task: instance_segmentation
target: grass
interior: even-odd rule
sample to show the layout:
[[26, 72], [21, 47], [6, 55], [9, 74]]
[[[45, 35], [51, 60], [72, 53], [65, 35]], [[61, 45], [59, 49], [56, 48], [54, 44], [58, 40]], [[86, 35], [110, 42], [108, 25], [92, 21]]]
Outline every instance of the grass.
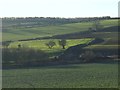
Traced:
[[[14, 42], [10, 44], [9, 48], [17, 48], [19, 43], [20, 44], [24, 47], [27, 48], [29, 47], [30, 48], [41, 50], [47, 53], [48, 53], [49, 57], [50, 58], [54, 58], [54, 56], [58, 56], [59, 55], [63, 52], [64, 52], [64, 51], [61, 46], [60, 47], [58, 43], [59, 39], [48, 39], [44, 40], [38, 40], [28, 41], [24, 41]], [[101, 50], [106, 49], [113, 49], [117, 51], [117, 50], [119, 46], [116, 40], [118, 39], [116, 38], [111, 38], [113, 39], [109, 38], [104, 38], [105, 41], [104, 42], [100, 44], [92, 45], [85, 47], [85, 49], [94, 49], [92, 50], [97, 49], [103, 49]], [[72, 46], [74, 46], [80, 44], [85, 44], [95, 39], [91, 38], [86, 38], [84, 39], [68, 39], [67, 41], [67, 45], [65, 50]], [[44, 44], [50, 41], [51, 40], [53, 41], [57, 44], [51, 49], [50, 49]]]
[[[60, 47], [58, 43], [59, 39], [47, 39], [45, 40], [40, 40], [26, 41], [19, 41], [11, 43], [9, 47], [12, 48], [17, 48], [19, 43], [20, 44], [22, 45], [22, 46], [27, 48], [27, 47], [31, 48], [38, 49], [42, 50], [48, 53], [55, 53], [59, 52], [64, 51], [61, 46]], [[115, 38], [104, 38], [105, 41], [104, 42], [100, 44], [92, 45], [86, 47], [84, 48], [91, 49], [118, 49], [119, 46], [117, 42], [118, 39], [114, 37]], [[80, 44], [84, 44], [88, 43], [93, 40], [95, 39], [92, 38], [87, 38], [83, 39], [67, 39], [67, 42], [66, 49], [72, 46], [74, 46]], [[46, 43], [50, 41], [50, 40], [54, 41], [56, 43], [56, 47], [55, 45], [52, 49], [50, 49], [44, 44]]]
[[38, 88], [117, 88], [118, 86], [118, 65], [116, 64], [74, 64], [76, 65], [71, 65], [53, 66], [43, 67], [35, 68], [21, 69], [17, 69], [3, 70], [3, 84], [2, 82], [3, 88], [32, 88]]
[[117, 32], [97, 32], [93, 33], [94, 38], [95, 37], [104, 38], [113, 38], [117, 37], [118, 39], [118, 34], [120, 33]]
[[119, 47], [119, 45], [92, 45], [84, 48], [95, 49], [113, 49], [117, 50]]
[[118, 20], [105, 20], [101, 21], [101, 24], [105, 27], [118, 26], [120, 26], [118, 23]]
[[[58, 43], [59, 39], [53, 39], [39, 40], [28, 41], [24, 41], [14, 42], [10, 44], [9, 48], [17, 48], [19, 43], [20, 44], [23, 46], [21, 47], [30, 48], [41, 50], [49, 54], [49, 58], [54, 58], [52, 57], [57, 56], [65, 50], [70, 47], [75, 45], [88, 43], [89, 42], [93, 40], [93, 38], [87, 38], [83, 39], [68, 39], [67, 42], [66, 49], [63, 50], [61, 46], [60, 47]], [[51, 40], [53, 41], [57, 44], [51, 49], [49, 49], [48, 46], [45, 45], [45, 43], [47, 43]]]
[[[51, 40], [51, 39], [46, 39], [48, 40], [41, 40], [27, 41], [23, 41], [15, 42], [11, 43], [9, 47], [12, 48], [17, 48], [18, 46], [18, 44], [20, 44], [24, 47], [26, 47], [38, 49], [48, 52], [56, 52], [62, 50], [62, 46], [61, 48], [58, 43], [59, 39], [52, 39], [55, 43], [56, 43], [56, 47], [55, 45], [52, 49], [50, 49], [44, 44], [47, 43]], [[79, 44], [84, 44], [89, 42], [93, 40], [93, 38], [87, 38], [83, 39], [68, 39], [67, 42], [66, 49], [69, 47]]]
[[[100, 64], [94, 63], [96, 64], [75, 64], [71, 65], [51, 66], [43, 67], [20, 69], [11, 69], [7, 70], [7, 69], [2, 71], [3, 76], [2, 77], [3, 83], [2, 81], [3, 87], [4, 88], [21, 88], [19, 87], [26, 88], [34, 88], [32, 87], [39, 88], [117, 88], [118, 86], [118, 65], [116, 64]], [[21, 27], [6, 27], [6, 31], [3, 31], [3, 41], [12, 40], [12, 41], [17, 40], [31, 38], [42, 37], [56, 35], [61, 34], [65, 34], [78, 32], [87, 31], [90, 26], [91, 28], [92, 24], [93, 23], [87, 22], [83, 23], [77, 23], [60, 25], [52, 26], [48, 26], [42, 27], [38, 26], [29, 28]], [[51, 40], [50, 39], [46, 39], [46, 40], [23, 41], [16, 41], [10, 44], [9, 48], [17, 48], [17, 45], [20, 44], [24, 47], [34, 48], [36, 49], [40, 49], [44, 51], [49, 53], [50, 56], [53, 56], [57, 54], [57, 52], [63, 51], [61, 47], [58, 44], [58, 40], [60, 39], [53, 39], [57, 44], [57, 45], [52, 48], [54, 49], [50, 49], [44, 44]], [[92, 49], [99, 48], [101, 49], [106, 48], [112, 48], [116, 49], [118, 47], [116, 39], [111, 37], [117, 37], [117, 32], [99, 32], [99, 34], [95, 32], [93, 33], [96, 37], [103, 36], [101, 37], [105, 39], [105, 42], [97, 45], [92, 45], [86, 48], [94, 48]], [[94, 39], [92, 38], [87, 38], [83, 39], [68, 39], [66, 49], [72, 46], [79, 44], [84, 44], [89, 42]], [[118, 26], [118, 21], [116, 20], [105, 20], [100, 23], [105, 27]]]
[[[118, 39], [117, 35], [112, 38], [103, 38], [104, 40], [105, 41], [99, 44], [91, 45], [87, 47], [84, 48], [91, 49], [113, 49], [117, 50], [119, 48]], [[112, 36], [111, 35], [111, 37], [112, 37]]]
[[[24, 39], [29, 38], [42, 37], [55, 35], [62, 34], [72, 33], [86, 30], [89, 28], [86, 28], [90, 26], [86, 23], [82, 24], [72, 24], [74, 25], [70, 24], [65, 25], [51, 26], [41, 27], [27, 28], [19, 28], [17, 29], [13, 28], [9, 28], [11, 29], [6, 32], [3, 32], [3, 41], [8, 39], [9, 40], [13, 40]], [[12, 34], [11, 38], [10, 36], [9, 38], [9, 34], [11, 35]], [[8, 32], [9, 31], [11, 32]]]
[[[73, 33], [78, 32], [87, 31], [89, 27], [92, 27], [92, 22], [86, 22], [82, 23], [78, 23], [68, 24], [53, 26], [49, 26], [41, 27], [39, 26], [27, 28], [23, 27], [18, 27], [20, 26], [16, 27], [5, 27], [5, 29], [3, 29], [3, 34], [2, 32], [3, 36], [3, 41], [12, 40], [18, 40], [23, 39], [34, 38], [41, 37], [50, 36], [64, 34]], [[101, 21], [101, 24], [105, 27], [118, 26], [118, 20], [103, 20], [105, 21]]]

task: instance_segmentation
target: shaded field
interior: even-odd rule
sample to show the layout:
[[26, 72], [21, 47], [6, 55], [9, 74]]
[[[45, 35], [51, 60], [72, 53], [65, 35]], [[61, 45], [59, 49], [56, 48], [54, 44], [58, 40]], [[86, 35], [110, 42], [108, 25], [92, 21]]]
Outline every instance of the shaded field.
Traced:
[[120, 46], [118, 45], [92, 45], [85, 48], [90, 49], [113, 49], [117, 50]]
[[33, 68], [19, 69], [15, 69], [3, 70], [3, 77], [2, 75], [3, 81], [3, 88], [21, 88], [19, 87], [26, 88], [117, 88], [118, 86], [118, 65], [116, 64], [98, 64], [94, 63], [96, 64], [77, 64], [69, 65], [53, 66], [43, 67]]

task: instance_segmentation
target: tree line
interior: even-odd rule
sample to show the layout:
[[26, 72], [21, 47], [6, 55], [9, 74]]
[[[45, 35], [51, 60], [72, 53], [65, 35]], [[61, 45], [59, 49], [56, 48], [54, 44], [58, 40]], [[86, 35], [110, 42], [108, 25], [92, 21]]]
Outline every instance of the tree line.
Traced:
[[8, 17], [2, 18], [3, 27], [4, 26], [9, 26], [7, 25], [17, 26], [21, 26], [32, 27], [37, 25], [42, 26], [57, 25], [63, 24], [74, 23], [86, 22], [98, 20], [102, 20], [111, 19], [111, 17], [109, 16], [105, 16], [103, 17], [86, 17], [82, 18], [78, 17], [74, 18], [67, 18], [53, 17]]

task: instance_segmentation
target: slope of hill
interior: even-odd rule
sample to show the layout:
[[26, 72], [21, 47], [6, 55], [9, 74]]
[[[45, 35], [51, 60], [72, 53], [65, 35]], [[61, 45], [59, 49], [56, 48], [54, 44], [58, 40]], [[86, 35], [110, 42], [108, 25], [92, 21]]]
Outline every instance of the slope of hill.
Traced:
[[[68, 34], [73, 33], [83, 32], [88, 31], [88, 28], [92, 27], [92, 24], [94, 23], [90, 22], [83, 22], [79, 23], [65, 24], [60, 25], [48, 26], [34, 26], [33, 28], [31, 24], [31, 27], [24, 27], [16, 26], [18, 27], [14, 26], [9, 26], [3, 27], [3, 32], [2, 30], [3, 37], [3, 41], [14, 40], [12, 41], [17, 40], [25, 39], [36, 38], [50, 36], [50, 37], [56, 35]], [[116, 20], [110, 19], [112, 20], [107, 20], [101, 21], [101, 24], [105, 27], [118, 26], [118, 20], [114, 19]]]

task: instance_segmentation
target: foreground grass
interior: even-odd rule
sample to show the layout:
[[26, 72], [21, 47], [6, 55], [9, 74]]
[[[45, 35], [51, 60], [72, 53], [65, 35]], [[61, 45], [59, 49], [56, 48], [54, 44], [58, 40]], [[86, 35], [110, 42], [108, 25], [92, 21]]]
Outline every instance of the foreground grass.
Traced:
[[75, 65], [71, 65], [53, 66], [45, 67], [35, 68], [23, 69], [19, 69], [3, 70], [3, 88], [39, 88], [117, 88], [118, 86], [118, 65], [116, 64], [79, 64]]

